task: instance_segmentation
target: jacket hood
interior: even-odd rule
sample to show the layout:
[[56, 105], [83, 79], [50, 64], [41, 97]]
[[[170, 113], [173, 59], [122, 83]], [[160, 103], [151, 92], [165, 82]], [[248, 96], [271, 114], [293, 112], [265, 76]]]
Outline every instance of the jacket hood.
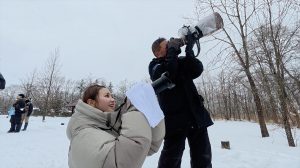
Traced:
[[117, 112], [104, 112], [85, 103], [81, 100], [80, 99], [76, 105], [75, 110], [75, 111], [70, 120], [68, 124], [67, 131], [67, 135], [69, 139], [72, 139], [81, 129], [94, 127], [92, 128], [101, 128], [108, 129], [109, 127], [109, 123], [115, 123], [117, 115]]

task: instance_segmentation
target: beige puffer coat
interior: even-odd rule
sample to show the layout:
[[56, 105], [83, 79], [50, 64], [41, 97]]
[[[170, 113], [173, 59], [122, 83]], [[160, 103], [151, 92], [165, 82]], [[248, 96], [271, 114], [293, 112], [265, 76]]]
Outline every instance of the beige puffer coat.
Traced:
[[67, 131], [67, 135], [70, 141], [69, 158], [69, 167], [72, 168], [141, 168], [147, 155], [150, 155], [158, 151], [165, 134], [165, 128], [164, 121], [161, 121], [155, 128], [151, 128], [145, 116], [135, 108], [127, 104], [121, 109], [127, 111], [121, 115], [122, 126], [119, 134], [116, 132], [107, 130], [107, 120], [114, 124], [117, 112], [103, 112], [79, 100], [78, 104], [76, 106], [75, 111], [68, 124]]

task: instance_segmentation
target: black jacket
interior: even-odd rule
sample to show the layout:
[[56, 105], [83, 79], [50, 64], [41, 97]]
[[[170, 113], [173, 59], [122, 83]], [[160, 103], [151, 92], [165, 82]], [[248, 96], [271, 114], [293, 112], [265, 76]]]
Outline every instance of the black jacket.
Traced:
[[179, 52], [172, 48], [168, 49], [167, 58], [155, 58], [150, 62], [149, 67], [149, 73], [152, 81], [158, 79], [161, 75], [163, 73], [167, 71], [169, 72], [169, 77], [175, 85], [174, 89], [164, 91], [158, 94], [158, 98], [160, 106], [164, 112], [166, 125], [166, 129], [176, 129], [185, 127], [191, 124], [199, 128], [203, 127], [207, 127], [213, 124], [213, 123], [208, 112], [205, 108], [203, 104], [203, 98], [198, 93], [195, 85], [192, 80], [199, 77], [203, 71], [203, 65], [199, 60], [192, 56], [178, 57]]
[[4, 89], [5, 87], [6, 82], [4, 78], [0, 72], [0, 89]]
[[22, 113], [26, 112], [25, 111], [24, 109], [25, 107], [25, 103], [24, 99], [20, 99], [16, 101], [13, 105], [15, 109], [15, 117], [18, 118], [16, 117], [21, 117]]

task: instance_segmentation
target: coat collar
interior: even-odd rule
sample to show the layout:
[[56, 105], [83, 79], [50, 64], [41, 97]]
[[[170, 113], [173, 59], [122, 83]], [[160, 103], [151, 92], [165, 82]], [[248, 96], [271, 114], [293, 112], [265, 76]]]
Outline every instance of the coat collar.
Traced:
[[104, 112], [85, 103], [81, 100], [79, 100], [75, 108], [75, 113], [79, 113], [86, 117], [88, 119], [96, 122], [97, 123], [101, 123], [101, 126], [104, 122], [104, 125], [107, 121], [114, 122], [116, 118], [117, 114], [117, 112]]

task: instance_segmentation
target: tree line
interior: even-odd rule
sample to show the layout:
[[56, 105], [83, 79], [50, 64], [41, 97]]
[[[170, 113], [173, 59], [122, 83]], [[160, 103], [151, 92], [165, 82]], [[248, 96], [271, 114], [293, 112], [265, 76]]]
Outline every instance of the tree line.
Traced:
[[103, 78], [99, 78], [87, 77], [83, 79], [75, 80], [68, 79], [60, 73], [60, 69], [62, 64], [59, 60], [60, 54], [59, 50], [57, 47], [50, 55], [45, 63], [44, 69], [39, 71], [35, 70], [29, 74], [21, 80], [20, 85], [13, 85], [9, 86], [5, 89], [0, 92], [0, 110], [5, 113], [6, 113], [15, 101], [17, 94], [22, 93], [28, 98], [31, 98], [35, 108], [36, 107], [40, 110], [35, 112], [33, 115], [39, 115], [43, 117], [42, 121], [45, 121], [46, 116], [56, 116], [64, 114], [71, 115], [67, 113], [71, 110], [66, 107], [68, 104], [76, 102], [77, 100], [81, 98], [85, 88], [92, 84], [97, 84], [105, 86], [113, 93], [117, 105], [120, 105], [124, 101], [126, 90], [133, 84], [125, 80], [120, 82], [117, 86], [113, 86], [112, 82], [108, 82]]

